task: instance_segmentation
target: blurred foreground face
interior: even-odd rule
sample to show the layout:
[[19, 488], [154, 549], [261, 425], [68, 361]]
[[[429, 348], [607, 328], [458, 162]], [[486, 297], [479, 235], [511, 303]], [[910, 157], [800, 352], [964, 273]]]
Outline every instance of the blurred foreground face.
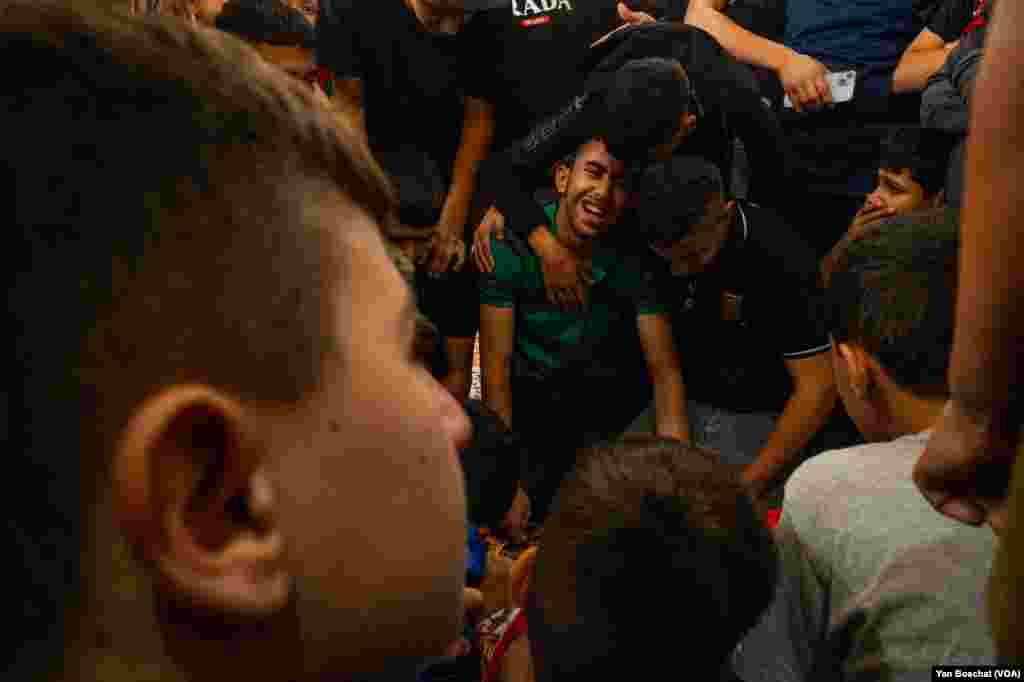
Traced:
[[456, 449], [468, 440], [468, 421], [454, 399], [414, 360], [415, 312], [410, 292], [389, 260], [375, 225], [366, 214], [339, 198], [322, 210], [324, 223], [346, 223], [346, 229], [333, 240], [342, 278], [330, 299], [337, 350], [327, 357], [320, 389], [299, 409], [267, 417], [265, 434], [275, 455], [268, 472], [275, 483], [280, 530], [287, 543], [287, 563], [295, 580], [297, 613], [308, 666], [317, 672], [351, 673], [356, 662], [366, 669], [439, 653], [456, 636], [461, 622], [461, 597], [464, 577], [465, 501]]

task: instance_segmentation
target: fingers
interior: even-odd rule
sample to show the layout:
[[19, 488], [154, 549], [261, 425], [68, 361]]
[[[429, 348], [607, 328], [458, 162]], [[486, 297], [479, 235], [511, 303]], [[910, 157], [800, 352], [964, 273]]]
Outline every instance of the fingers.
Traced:
[[451, 270], [458, 273], [464, 266], [467, 260], [465, 243], [461, 240], [457, 240], [455, 246], [453, 255], [454, 259], [454, 264], [451, 265]]
[[803, 111], [801, 104], [799, 91], [795, 88], [784, 91], [787, 97], [788, 97], [795, 112], [802, 113]]
[[500, 241], [503, 241], [505, 237], [505, 223], [503, 215], [494, 208], [493, 225], [493, 233], [496, 239]]
[[831, 104], [833, 100], [831, 91], [831, 87], [824, 75], [819, 75], [814, 82], [815, 86], [820, 102], [824, 105]]
[[474, 234], [474, 255], [477, 268], [482, 272], [492, 272], [494, 269], [494, 262], [490, 247], [490, 237], [493, 226], [493, 209], [489, 209]]

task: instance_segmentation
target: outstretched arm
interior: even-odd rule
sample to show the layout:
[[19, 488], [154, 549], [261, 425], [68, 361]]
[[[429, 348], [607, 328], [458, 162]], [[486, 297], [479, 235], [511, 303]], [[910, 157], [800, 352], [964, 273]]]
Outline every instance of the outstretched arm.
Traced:
[[667, 314], [640, 314], [637, 319], [639, 334], [647, 365], [654, 388], [654, 397], [657, 435], [677, 439], [688, 442], [690, 437], [685, 405], [685, 392], [680, 365], [672, 333], [671, 323]]
[[1024, 382], [1024, 367], [1019, 350], [1024, 344], [1024, 271], [1019, 266], [1019, 254], [1024, 253], [1024, 230], [1019, 221], [1024, 212], [1024, 195], [1016, 189], [1024, 179], [1024, 135], [1020, 123], [1024, 107], [1024, 46], [1016, 32], [1024, 19], [1024, 6], [1017, 2], [996, 3], [985, 55], [977, 80], [967, 158], [966, 185], [961, 233], [960, 273], [954, 342], [950, 371], [951, 401], [914, 472], [915, 482], [933, 505], [945, 515], [970, 523], [1004, 520], [1005, 488], [1019, 435], [1019, 415], [1011, 413], [1015, 393]]
[[769, 69], [777, 74], [784, 90], [797, 110], [814, 109], [832, 101], [830, 87], [826, 79], [828, 71], [825, 66], [810, 56], [796, 52], [782, 44], [755, 34], [737, 24], [724, 13], [727, 0], [691, 0], [686, 17], [686, 23], [702, 29], [711, 35], [738, 61]]
[[792, 465], [794, 458], [825, 424], [835, 404], [837, 393], [834, 381], [830, 353], [824, 352], [807, 358], [785, 361], [786, 367], [794, 380], [794, 392], [788, 400], [772, 434], [754, 462], [747, 467], [743, 474], [743, 478], [757, 494], [763, 493], [782, 477]]

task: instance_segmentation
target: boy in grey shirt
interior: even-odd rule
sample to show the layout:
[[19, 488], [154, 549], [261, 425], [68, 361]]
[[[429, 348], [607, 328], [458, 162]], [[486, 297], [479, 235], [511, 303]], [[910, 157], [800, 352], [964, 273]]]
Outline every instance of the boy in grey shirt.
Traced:
[[869, 444], [822, 454], [799, 467], [786, 486], [784, 511], [776, 534], [781, 560], [780, 588], [774, 606], [734, 654], [737, 673], [745, 680], [849, 679], [930, 679], [932, 665], [993, 662], [993, 649], [981, 607], [994, 544], [991, 530], [966, 526], [936, 515], [914, 486], [910, 474], [945, 403], [947, 360], [952, 341], [958, 243], [958, 213], [936, 209], [883, 222], [840, 254], [828, 284], [834, 370], [842, 401]]

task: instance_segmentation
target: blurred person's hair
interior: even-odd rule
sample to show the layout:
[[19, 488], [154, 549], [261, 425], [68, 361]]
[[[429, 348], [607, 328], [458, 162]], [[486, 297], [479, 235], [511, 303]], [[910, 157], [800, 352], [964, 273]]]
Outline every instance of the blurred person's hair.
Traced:
[[610, 75], [603, 76], [606, 87], [603, 93], [602, 117], [591, 134], [604, 136], [611, 156], [626, 162], [646, 158], [654, 147], [669, 141], [680, 127], [682, 115], [694, 113], [695, 105], [691, 84], [684, 70], [676, 60], [653, 57], [629, 60]]
[[930, 209], [883, 220], [863, 235], [845, 245], [836, 255], [827, 290], [834, 343], [850, 342], [857, 344], [879, 361], [897, 384], [917, 395], [938, 398], [948, 395], [947, 374], [954, 330], [955, 304], [958, 279], [959, 212], [953, 209]]
[[460, 452], [460, 459], [464, 473], [469, 521], [473, 525], [481, 527], [498, 528], [511, 507], [519, 486], [523, 450], [521, 439], [507, 427], [498, 415], [479, 401], [471, 399], [465, 402], [464, 407], [471, 421], [473, 432], [471, 444]]
[[316, 41], [315, 29], [306, 19], [302, 12], [286, 4], [281, 0], [228, 0], [216, 20], [215, 27], [237, 36], [248, 42], [261, 43], [278, 46], [295, 46], [314, 49]]
[[88, 520], [104, 486], [114, 440], [141, 400], [166, 386], [196, 381], [251, 402], [278, 405], [301, 401], [318, 387], [324, 356], [339, 351], [335, 331], [324, 320], [335, 304], [324, 290], [343, 278], [345, 263], [332, 256], [322, 218], [311, 212], [309, 197], [339, 190], [381, 223], [393, 210], [392, 194], [382, 173], [355, 136], [314, 103], [310, 91], [262, 62], [252, 49], [231, 36], [166, 19], [102, 12], [86, 4], [45, 0], [9, 0], [0, 14], [0, 51], [12, 69], [2, 91], [5, 124], [0, 132], [9, 217], [3, 252], [9, 260], [8, 321], [15, 332], [5, 436], [9, 475], [16, 484], [2, 504], [11, 577], [4, 610], [18, 623], [18, 669], [1, 662], [22, 679], [40, 679], [49, 665], [58, 665], [87, 572]]
[[[681, 636], [693, 655], [686, 664], [697, 675], [716, 675], [743, 634], [753, 626], [774, 595], [778, 569], [773, 539], [739, 478], [739, 472], [721, 461], [715, 453], [667, 439], [634, 437], [623, 441], [596, 445], [580, 453], [575, 471], [563, 482], [545, 526], [526, 606], [534, 664], [539, 682], [572, 678], [598, 679], [631, 673], [643, 667], [645, 675], [678, 672], [678, 661], [668, 653], [680, 649]], [[699, 627], [682, 630], [661, 619], [652, 621], [652, 613], [699, 621]], [[652, 659], [662, 657], [664, 671], [649, 668]]]
[[883, 140], [881, 149], [880, 168], [897, 172], [907, 169], [914, 181], [921, 185], [927, 197], [931, 197], [943, 189], [952, 145], [952, 138], [941, 131], [922, 128], [916, 125], [895, 127]]
[[725, 198], [726, 189], [721, 172], [718, 167], [702, 157], [677, 155], [666, 161], [650, 165], [643, 171], [636, 183], [636, 196], [633, 222], [637, 234], [649, 243], [670, 243], [685, 238], [707, 213], [709, 203], [716, 195]]

